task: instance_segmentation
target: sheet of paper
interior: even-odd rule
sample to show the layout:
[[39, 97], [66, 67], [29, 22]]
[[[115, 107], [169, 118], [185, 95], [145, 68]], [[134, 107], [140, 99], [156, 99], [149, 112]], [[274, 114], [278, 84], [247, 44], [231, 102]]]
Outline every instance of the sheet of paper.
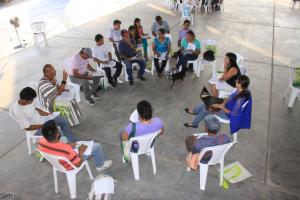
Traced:
[[42, 123], [44, 123], [50, 120], [51, 120], [55, 119], [59, 114], [60, 116], [60, 112], [53, 112], [53, 113], [47, 116], [43, 116], [42, 119]]
[[87, 146], [87, 148], [85, 152], [84, 151], [84, 155], [89, 156], [91, 155], [94, 142], [95, 141], [77, 141], [76, 143], [76, 147], [75, 151], [78, 152], [78, 149], [81, 144], [82, 146], [82, 144]]
[[192, 43], [188, 43], [188, 45], [186, 49], [184, 50], [188, 50], [195, 51], [196, 49], [196, 45]]

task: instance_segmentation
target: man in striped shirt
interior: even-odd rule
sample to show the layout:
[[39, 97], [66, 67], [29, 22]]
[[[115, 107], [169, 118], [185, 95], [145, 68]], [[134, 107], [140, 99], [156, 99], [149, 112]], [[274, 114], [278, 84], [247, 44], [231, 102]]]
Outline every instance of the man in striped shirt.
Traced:
[[[220, 123], [218, 119], [213, 115], [207, 115], [204, 120], [207, 134], [199, 138], [195, 136], [188, 136], [186, 139], [186, 146], [187, 150], [193, 154], [200, 153], [204, 148], [214, 146], [225, 144], [230, 142], [230, 138], [226, 135], [224, 134], [218, 133], [220, 129]], [[212, 153], [210, 152], [206, 152], [202, 158], [200, 162], [206, 164], [210, 159], [212, 155]]]
[[[60, 134], [54, 120], [50, 120], [43, 125], [42, 130], [43, 137], [39, 141], [38, 149], [43, 152], [50, 154], [64, 157], [68, 159], [74, 166], [79, 167], [83, 162], [93, 156], [96, 167], [96, 171], [100, 171], [107, 168], [111, 166], [112, 162], [111, 160], [105, 161], [102, 149], [99, 143], [94, 143], [93, 145], [91, 155], [83, 155], [87, 148], [87, 146], [83, 145], [79, 146], [78, 153], [74, 150], [75, 144], [67, 144], [60, 142], [59, 137], [60, 139]], [[59, 162], [68, 170], [72, 170], [73, 168], [71, 165], [64, 161]]]

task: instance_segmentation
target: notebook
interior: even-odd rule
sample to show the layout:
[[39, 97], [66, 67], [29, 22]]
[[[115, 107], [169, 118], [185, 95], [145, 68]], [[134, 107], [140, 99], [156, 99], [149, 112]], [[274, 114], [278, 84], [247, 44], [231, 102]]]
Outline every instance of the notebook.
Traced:
[[78, 154], [78, 149], [81, 144], [82, 146], [82, 144], [87, 146], [87, 148], [84, 153], [84, 155], [89, 156], [91, 155], [94, 142], [95, 141], [77, 141], [76, 144], [76, 148], [75, 150]]
[[[220, 104], [224, 101], [223, 100], [217, 97], [211, 96], [209, 92], [206, 87], [203, 87], [202, 91], [201, 92], [200, 97], [206, 106], [208, 108], [209, 108], [214, 104]], [[218, 111], [219, 109], [214, 108], [214, 111]]]

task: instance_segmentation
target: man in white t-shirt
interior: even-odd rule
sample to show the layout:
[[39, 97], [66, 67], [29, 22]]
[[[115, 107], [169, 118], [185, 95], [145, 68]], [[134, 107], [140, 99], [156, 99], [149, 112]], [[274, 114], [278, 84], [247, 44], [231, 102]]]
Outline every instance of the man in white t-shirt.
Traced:
[[[112, 60], [112, 55], [110, 50], [108, 46], [104, 45], [104, 40], [102, 35], [101, 34], [97, 34], [95, 37], [96, 46], [92, 48], [93, 56], [94, 61], [98, 63], [99, 67], [101, 67], [105, 72], [108, 79], [108, 82], [114, 87], [116, 87], [117, 83], [117, 79], [120, 75], [122, 70], [122, 65], [121, 63], [114, 60]], [[111, 68], [115, 68], [116, 70], [113, 76], [112, 76], [111, 72]]]
[[107, 37], [110, 42], [112, 42], [114, 50], [115, 50], [115, 54], [119, 62], [121, 62], [121, 58], [118, 50], [118, 45], [121, 40], [122, 40], [121, 31], [121, 21], [119, 20], [114, 20], [113, 23], [113, 28], [111, 28], [107, 34]]
[[36, 131], [35, 135], [42, 135], [41, 130], [45, 122], [49, 120], [54, 119], [56, 125], [60, 127], [63, 136], [64, 136], [68, 139], [64, 142], [74, 143], [75, 139], [73, 134], [67, 121], [67, 120], [58, 115], [57, 117], [52, 113], [47, 112], [42, 110], [43, 109], [38, 108], [34, 100], [37, 96], [35, 90], [30, 87], [25, 87], [20, 93], [18, 101], [14, 103], [10, 109], [10, 111], [15, 119], [19, 123], [20, 127], [28, 131]]
[[[89, 48], [82, 48], [82, 49], [79, 53], [74, 56], [73, 57], [70, 63], [70, 68], [69, 75], [71, 82], [78, 84], [83, 86], [83, 89], [86, 101], [91, 105], [94, 105], [95, 103], [94, 99], [98, 99], [100, 98], [97, 94], [97, 90], [99, 86], [100, 78], [100, 76], [96, 75], [92, 75], [92, 73], [97, 73], [97, 70], [92, 67], [89, 63], [89, 58], [92, 58], [92, 50]], [[93, 80], [92, 85], [91, 89], [89, 80]]]

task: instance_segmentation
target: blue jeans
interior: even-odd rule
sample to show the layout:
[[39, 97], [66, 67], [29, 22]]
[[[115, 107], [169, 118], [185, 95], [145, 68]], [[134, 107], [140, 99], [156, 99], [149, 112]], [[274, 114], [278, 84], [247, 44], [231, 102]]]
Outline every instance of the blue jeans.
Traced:
[[92, 151], [90, 156], [88, 156], [84, 155], [84, 160], [86, 160], [90, 158], [91, 157], [95, 158], [94, 159], [95, 164], [97, 168], [102, 167], [104, 163], [105, 159], [104, 161], [104, 156], [102, 148], [100, 144], [98, 143], [94, 143], [93, 146]]
[[199, 123], [204, 119], [206, 115], [210, 114], [214, 114], [219, 115], [217, 116], [223, 119], [228, 119], [228, 117], [226, 113], [222, 110], [221, 110], [217, 112], [213, 112], [206, 110], [206, 107], [204, 103], [200, 103], [198, 106], [193, 109], [193, 111], [196, 115], [195, 119], [193, 120], [192, 125], [198, 127]]
[[124, 60], [123, 61], [126, 66], [126, 71], [128, 75], [128, 79], [129, 81], [133, 81], [132, 70], [132, 65], [133, 63], [137, 63], [139, 66], [140, 67], [138, 73], [138, 77], [142, 77], [144, 74], [146, 66], [146, 62], [143, 60], [134, 60], [130, 61]]
[[198, 55], [196, 54], [187, 54], [185, 55], [180, 55], [178, 61], [176, 65], [176, 67], [178, 70], [180, 66], [182, 66], [182, 70], [181, 70], [184, 74], [187, 70], [187, 65], [188, 61], [192, 61], [197, 59], [198, 57]]
[[[54, 120], [57, 126], [60, 127], [61, 131], [61, 135], [66, 137], [68, 139], [69, 143], [74, 143], [75, 141], [75, 139], [73, 134], [70, 128], [70, 126], [67, 120], [64, 118], [60, 116], [57, 116]], [[41, 129], [38, 129], [35, 135], [42, 135], [42, 133]]]

